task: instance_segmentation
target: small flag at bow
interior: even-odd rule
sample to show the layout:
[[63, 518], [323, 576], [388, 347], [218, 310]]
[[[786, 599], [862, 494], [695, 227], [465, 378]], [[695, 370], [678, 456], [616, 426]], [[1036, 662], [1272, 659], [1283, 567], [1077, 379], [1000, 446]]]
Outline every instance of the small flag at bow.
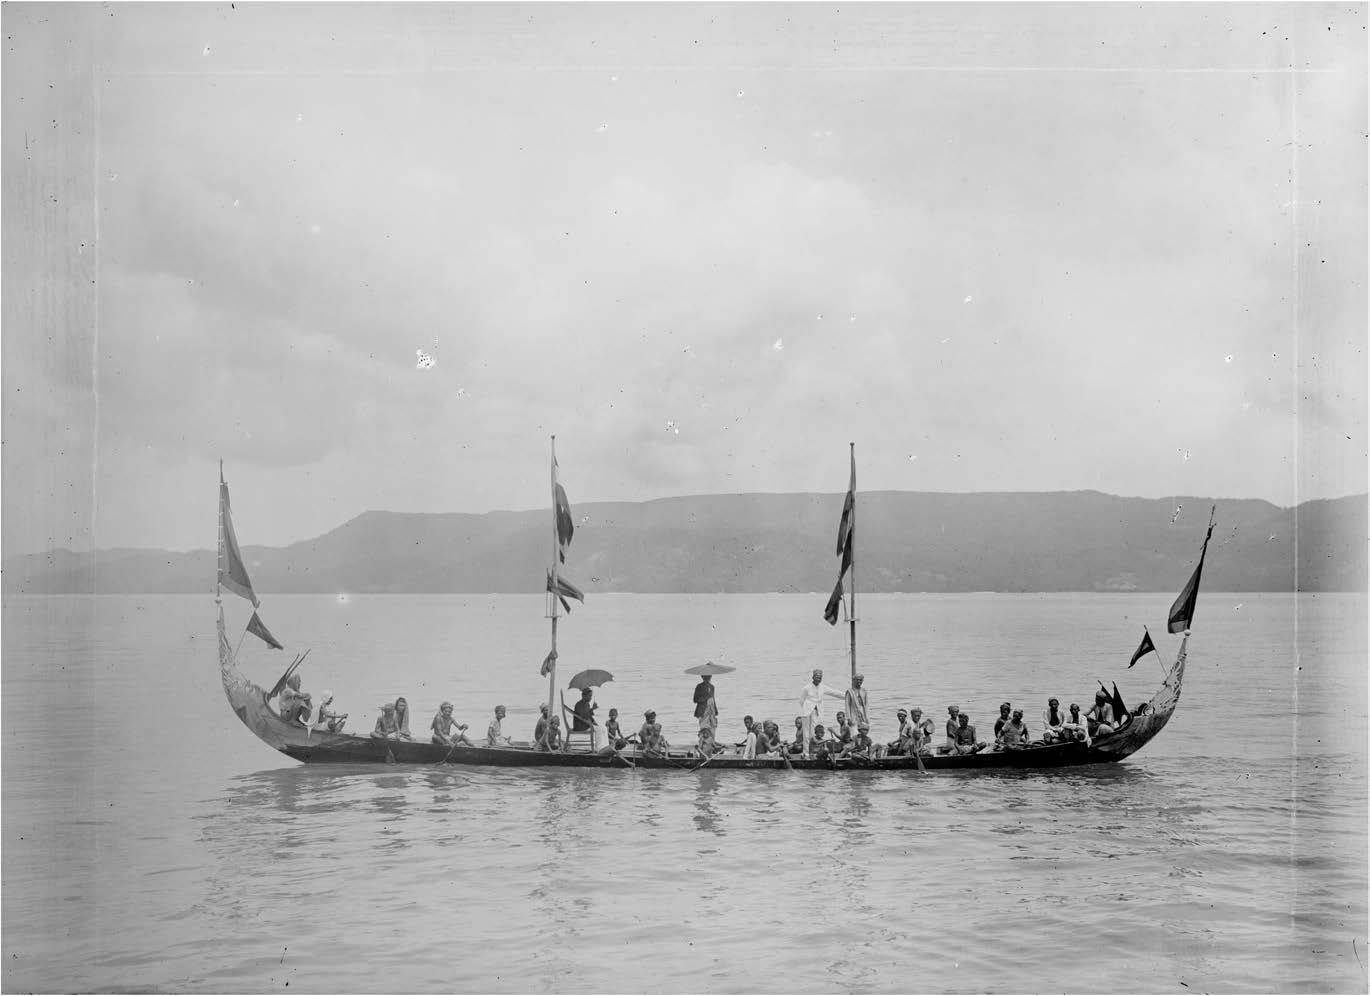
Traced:
[[1130, 668], [1141, 658], [1147, 654], [1156, 652], [1156, 648], [1149, 634], [1149, 630], [1144, 627], [1144, 637], [1139, 646], [1132, 656], [1128, 667]]
[[261, 639], [272, 648], [277, 650], [284, 649], [283, 645], [271, 634], [259, 617], [258, 613], [254, 611], [247, 625], [246, 630]]

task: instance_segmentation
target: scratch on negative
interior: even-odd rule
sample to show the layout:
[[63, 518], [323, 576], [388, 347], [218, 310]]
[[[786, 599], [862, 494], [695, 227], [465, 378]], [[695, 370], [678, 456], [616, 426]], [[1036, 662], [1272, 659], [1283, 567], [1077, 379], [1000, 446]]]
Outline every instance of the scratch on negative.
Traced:
[[1361, 960], [1356, 945], [1355, 938], [1352, 938], [1352, 942], [1353, 952], [1357, 958], [1358, 964], [1361, 968], [1364, 973], [1365, 969], [1364, 963]]

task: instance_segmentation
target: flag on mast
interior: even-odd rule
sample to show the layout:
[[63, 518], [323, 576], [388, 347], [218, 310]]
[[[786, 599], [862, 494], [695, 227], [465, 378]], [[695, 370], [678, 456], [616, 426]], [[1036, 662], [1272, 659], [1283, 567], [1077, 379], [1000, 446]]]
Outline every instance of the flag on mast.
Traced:
[[558, 466], [554, 454], [552, 469], [554, 497], [554, 513], [560, 563], [565, 563], [567, 550], [572, 540], [574, 532], [574, 522], [566, 493], [558, 479]]
[[574, 598], [583, 604], [585, 600], [583, 592], [567, 578], [558, 572], [554, 580], [553, 573], [549, 570], [547, 574], [546, 591], [556, 593], [566, 613], [570, 614], [570, 607], [567, 598]]
[[843, 579], [852, 565], [854, 554], [854, 511], [856, 484], [855, 479], [854, 451], [851, 456], [851, 463], [849, 488], [845, 498], [838, 531], [836, 553], [842, 559], [837, 582], [824, 611], [824, 619], [834, 626], [838, 619], [838, 611], [844, 595]]
[[1131, 668], [1140, 659], [1147, 654], [1156, 652], [1156, 648], [1149, 634], [1149, 630], [1144, 626], [1144, 637], [1139, 646], [1132, 656], [1128, 668]]
[[1216, 505], [1210, 513], [1210, 520], [1198, 564], [1195, 570], [1172, 606], [1168, 618], [1168, 632], [1177, 633], [1189, 630], [1195, 613], [1197, 597], [1206, 550], [1214, 525], [1214, 516]]
[[260, 638], [272, 648], [280, 650], [285, 648], [267, 629], [255, 610], [246, 627], [246, 631]]
[[218, 583], [224, 588], [251, 601], [255, 609], [261, 604], [254, 591], [237, 542], [231, 519], [229, 489], [221, 474], [221, 527], [222, 535], [218, 568]]

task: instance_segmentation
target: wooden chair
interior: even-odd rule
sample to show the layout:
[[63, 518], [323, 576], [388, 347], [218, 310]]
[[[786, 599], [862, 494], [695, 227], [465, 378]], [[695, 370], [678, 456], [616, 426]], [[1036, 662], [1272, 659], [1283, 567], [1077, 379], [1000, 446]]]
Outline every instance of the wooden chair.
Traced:
[[572, 746], [572, 737], [584, 738], [587, 743], [588, 750], [593, 752], [595, 741], [595, 725], [585, 730], [576, 730], [575, 726], [578, 718], [570, 707], [565, 704], [564, 691], [561, 695], [561, 707], [563, 723], [563, 751], [569, 751]]

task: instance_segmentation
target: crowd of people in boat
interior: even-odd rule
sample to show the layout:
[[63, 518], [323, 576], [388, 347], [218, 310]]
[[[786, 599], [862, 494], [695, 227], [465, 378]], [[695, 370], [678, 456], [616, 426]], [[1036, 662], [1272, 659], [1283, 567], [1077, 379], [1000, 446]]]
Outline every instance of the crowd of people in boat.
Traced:
[[[688, 750], [703, 759], [730, 752], [748, 760], [773, 756], [827, 759], [946, 755], [1022, 749], [1070, 741], [1089, 743], [1122, 727], [1130, 718], [1115, 686], [1111, 695], [1102, 686], [1088, 712], [1075, 702], [1064, 708], [1057, 697], [1048, 698], [1040, 731], [1034, 732], [1024, 718], [1024, 710], [1002, 702], [991, 737], [983, 737], [956, 704], [948, 705], [942, 740], [938, 740], [935, 721], [918, 707], [896, 709], [897, 736], [880, 744], [871, 739], [869, 698], [862, 674], [855, 674], [845, 693], [824, 684], [822, 670], [815, 670], [800, 694], [792, 735], [786, 739], [775, 720], [743, 716], [740, 740], [724, 743], [719, 740], [717, 699], [711, 676], [705, 675], [693, 693], [698, 738]], [[623, 730], [617, 708], [611, 708], [603, 725], [598, 722], [592, 689], [586, 688], [569, 714], [569, 733], [586, 735], [592, 749], [615, 753], [631, 749], [649, 756], [664, 756], [672, 749], [654, 709], [647, 709], [637, 732]], [[278, 711], [283, 719], [318, 732], [342, 733], [348, 716], [333, 709], [333, 693], [324, 691], [316, 717], [312, 720], [312, 696], [302, 690], [299, 672], [292, 673], [281, 690]], [[450, 747], [512, 747], [514, 743], [503, 727], [507, 707], [498, 704], [482, 740], [468, 735], [469, 725], [456, 720], [453, 703], [444, 701], [430, 723], [430, 743]], [[381, 705], [371, 738], [413, 741], [408, 702], [403, 696]], [[543, 704], [529, 744], [536, 750], [559, 751], [567, 746], [560, 719]], [[824, 701], [841, 699], [843, 705], [829, 724], [822, 721]]]

